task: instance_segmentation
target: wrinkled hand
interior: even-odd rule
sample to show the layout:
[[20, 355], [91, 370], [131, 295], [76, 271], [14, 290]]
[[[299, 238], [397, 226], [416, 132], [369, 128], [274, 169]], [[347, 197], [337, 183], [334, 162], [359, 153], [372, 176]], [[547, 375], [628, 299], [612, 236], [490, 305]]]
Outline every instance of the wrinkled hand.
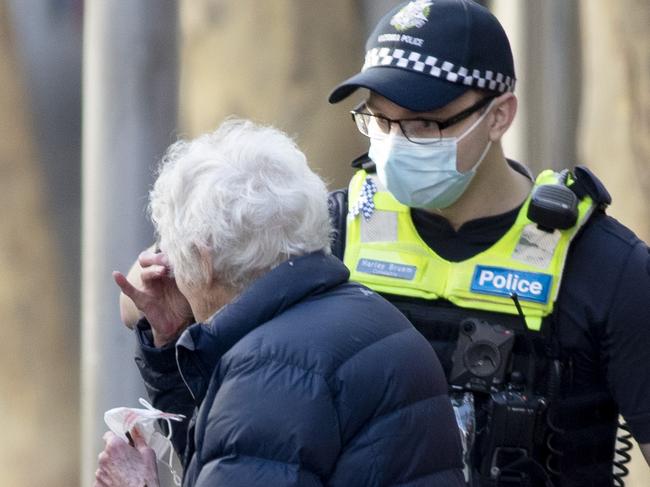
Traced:
[[155, 347], [160, 347], [174, 340], [192, 320], [192, 312], [187, 300], [179, 290], [174, 279], [170, 274], [169, 263], [165, 254], [146, 250], [140, 254], [138, 261], [140, 268], [139, 278], [140, 286], [135, 285], [120, 272], [113, 272], [113, 278], [122, 291], [146, 317], [152, 328]]
[[98, 456], [98, 468], [95, 474], [95, 480], [94, 487], [159, 487], [159, 482], [156, 464], [155, 451], [148, 447], [138, 430], [134, 428], [131, 432], [134, 447], [130, 445], [110, 431], [104, 434], [105, 448]]

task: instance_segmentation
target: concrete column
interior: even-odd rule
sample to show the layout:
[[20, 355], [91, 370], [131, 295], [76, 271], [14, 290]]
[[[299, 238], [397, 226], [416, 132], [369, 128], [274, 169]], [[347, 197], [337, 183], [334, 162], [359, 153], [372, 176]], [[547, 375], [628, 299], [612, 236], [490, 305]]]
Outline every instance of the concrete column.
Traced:
[[577, 0], [553, 0], [522, 2], [518, 0], [491, 0], [491, 8], [502, 23], [510, 39], [514, 55], [517, 78], [516, 92], [520, 102], [518, 114], [514, 125], [504, 139], [506, 154], [529, 166], [536, 173], [545, 168], [562, 168], [576, 165], [576, 135], [580, 99], [581, 57]]
[[581, 56], [577, 0], [546, 0], [542, 2], [525, 2], [524, 18], [525, 22], [525, 42], [526, 70], [522, 73], [523, 83], [522, 94], [526, 99], [528, 105], [526, 117], [526, 131], [527, 163], [534, 169], [571, 167], [577, 163], [576, 142], [581, 83]]
[[506, 156], [528, 165], [528, 155], [526, 147], [526, 120], [528, 115], [526, 99], [519, 95], [524, 91], [526, 67], [525, 44], [524, 38], [525, 34], [525, 23], [523, 18], [525, 6], [524, 2], [508, 0], [493, 0], [490, 6], [491, 10], [501, 23], [509, 39], [513, 53], [517, 82], [515, 93], [518, 97], [518, 108], [517, 115], [512, 125], [505, 135], [502, 142]]
[[112, 281], [111, 270], [127, 271], [139, 251], [152, 242], [152, 231], [146, 220], [147, 191], [152, 180], [152, 168], [174, 137], [177, 115], [177, 3], [173, 0], [127, 0], [117, 1], [89, 0], [85, 3], [83, 75], [82, 303], [81, 402], [82, 427], [81, 442], [81, 486], [91, 485], [96, 467], [96, 457], [103, 445], [101, 437], [106, 428], [103, 422], [103, 411], [118, 406], [138, 406], [137, 398], [144, 393], [133, 359], [134, 337], [119, 323], [118, 290]]

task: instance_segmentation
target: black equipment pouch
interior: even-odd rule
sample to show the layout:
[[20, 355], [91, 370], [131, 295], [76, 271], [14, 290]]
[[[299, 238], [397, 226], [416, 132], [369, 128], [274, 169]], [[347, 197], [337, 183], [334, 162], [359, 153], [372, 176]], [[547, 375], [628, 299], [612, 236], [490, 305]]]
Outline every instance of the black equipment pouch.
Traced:
[[544, 415], [547, 403], [544, 398], [521, 391], [506, 390], [491, 393], [485, 436], [480, 447], [482, 460], [480, 467], [481, 478], [500, 486], [545, 485], [539, 481], [539, 477], [545, 477], [542, 466], [532, 459], [541, 444], [540, 440], [544, 437]]

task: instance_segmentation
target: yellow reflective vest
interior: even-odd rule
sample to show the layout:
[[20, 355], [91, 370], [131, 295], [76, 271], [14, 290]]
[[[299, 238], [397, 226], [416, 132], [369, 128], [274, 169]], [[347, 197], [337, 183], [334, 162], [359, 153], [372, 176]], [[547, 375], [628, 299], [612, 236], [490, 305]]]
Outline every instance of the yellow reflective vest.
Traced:
[[[531, 197], [524, 202], [512, 227], [490, 248], [464, 261], [450, 262], [436, 254], [419, 236], [411, 219], [410, 208], [398, 202], [381, 184], [374, 175], [360, 169], [349, 184], [349, 209], [371, 202], [371, 211], [367, 213], [351, 211], [348, 215], [344, 261], [351, 273], [351, 280], [359, 282], [380, 293], [434, 300], [444, 298], [460, 308], [477, 309], [509, 314], [518, 314], [512, 295], [516, 293], [529, 329], [539, 331], [542, 319], [551, 313], [559, 292], [565, 261], [571, 240], [589, 217], [595, 206], [591, 198], [586, 196], [579, 202], [577, 223], [571, 229], [548, 231], [541, 229], [526, 216]], [[534, 185], [558, 184], [559, 174], [547, 169], [539, 175]], [[366, 191], [370, 181], [376, 185], [377, 191], [372, 196]]]

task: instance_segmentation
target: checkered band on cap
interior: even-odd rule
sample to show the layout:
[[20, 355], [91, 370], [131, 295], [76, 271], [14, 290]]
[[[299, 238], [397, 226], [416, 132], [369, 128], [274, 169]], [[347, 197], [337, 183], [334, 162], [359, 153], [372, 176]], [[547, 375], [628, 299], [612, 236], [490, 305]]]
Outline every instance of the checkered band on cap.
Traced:
[[488, 70], [482, 71], [459, 66], [447, 61], [441, 60], [433, 56], [423, 55], [417, 52], [383, 47], [385, 48], [373, 48], [366, 53], [365, 61], [362, 71], [379, 66], [389, 66], [429, 75], [439, 79], [472, 87], [487, 89], [501, 93], [514, 90], [515, 84], [515, 79], [500, 73]]

